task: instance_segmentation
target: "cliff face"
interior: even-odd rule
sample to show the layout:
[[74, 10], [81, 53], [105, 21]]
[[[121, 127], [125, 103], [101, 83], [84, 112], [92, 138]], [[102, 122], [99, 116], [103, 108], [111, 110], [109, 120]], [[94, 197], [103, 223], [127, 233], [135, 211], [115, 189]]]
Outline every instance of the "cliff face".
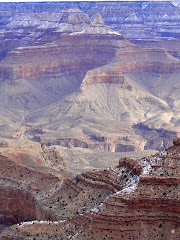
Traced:
[[[64, 208], [59, 206], [58, 210], [59, 214], [59, 219], [56, 212], [56, 217], [57, 221], [52, 222], [44, 221], [39, 222], [35, 221], [15, 225], [10, 228], [3, 231], [1, 235], [1, 239], [29, 239], [29, 237], [39, 239], [58, 239], [56, 238], [66, 239], [71, 236], [71, 238], [84, 239], [127, 239], [131, 238], [138, 239], [170, 239], [174, 240], [179, 238], [180, 230], [179, 213], [179, 195], [178, 190], [180, 181], [179, 176], [179, 160], [180, 147], [178, 139], [174, 139], [174, 146], [153, 156], [141, 159], [120, 159], [118, 167], [84, 173], [79, 175], [74, 179], [67, 178], [58, 190], [56, 186], [56, 191], [51, 195], [51, 199], [54, 199], [52, 205], [52, 214], [56, 204], [56, 199], [61, 204], [63, 204]], [[66, 221], [62, 221], [62, 216], [64, 216]], [[66, 216], [72, 216], [66, 220]]]
[[[117, 49], [119, 45], [123, 46], [130, 45], [121, 34], [114, 32], [103, 25], [98, 25], [96, 20], [96, 23], [92, 23], [88, 28], [84, 27], [85, 31], [69, 34], [65, 34], [60, 37], [60, 39], [51, 44], [16, 48], [15, 50], [8, 52], [5, 58], [1, 60], [0, 75], [1, 82], [3, 89], [7, 96], [4, 101], [4, 105], [9, 107], [13, 105], [13, 108], [28, 109], [32, 109], [52, 103], [73, 92], [77, 91], [81, 84], [83, 77], [88, 70], [101, 66], [110, 62], [114, 57]], [[7, 84], [10, 91], [7, 90]], [[38, 92], [41, 87], [42, 91]]]
[[11, 12], [9, 5], [9, 11], [3, 10], [2, 6], [1, 16], [7, 19], [3, 26], [3, 30], [0, 34], [1, 49], [0, 54], [0, 59], [5, 57], [7, 53], [15, 48], [19, 47], [32, 46], [40, 45], [52, 42], [60, 38], [62, 33], [70, 33], [75, 31], [79, 31], [90, 24], [90, 20], [88, 16], [83, 12], [76, 8], [72, 8], [64, 10], [60, 10], [55, 12], [47, 11], [44, 12], [40, 10], [39, 12], [28, 11], [21, 9], [19, 12], [17, 8]]
[[0, 168], [0, 187], [1, 191], [0, 204], [1, 207], [0, 212], [0, 223], [10, 224], [15, 223], [26, 220], [41, 219], [54, 219], [48, 209], [43, 209], [41, 202], [37, 197], [39, 192], [47, 191], [49, 187], [61, 181], [63, 173], [66, 175], [67, 166], [65, 164], [59, 154], [54, 148], [50, 150], [46, 147], [41, 148], [38, 144], [33, 144], [32, 142], [24, 141], [26, 142], [21, 141], [18, 146], [17, 142], [10, 141], [7, 145], [1, 145]]
[[[35, 123], [37, 128], [43, 129], [46, 133], [38, 135], [40, 142], [51, 145], [56, 144], [66, 147], [76, 147], [115, 152], [141, 150], [149, 148], [154, 150], [154, 146], [158, 143], [157, 150], [161, 149], [168, 146], [169, 142], [176, 134], [179, 130], [169, 118], [174, 116], [175, 113], [169, 100], [169, 96], [173, 91], [169, 84], [173, 81], [179, 90], [179, 86], [177, 80], [179, 73], [179, 60], [171, 55], [164, 49], [159, 48], [157, 49], [145, 48], [141, 49], [134, 46], [127, 41], [123, 40], [117, 40], [117, 42], [113, 42], [114, 46], [120, 44], [120, 48], [116, 48], [115, 55], [112, 61], [105, 65], [87, 71], [78, 91], [71, 95], [56, 103], [48, 109], [41, 111], [41, 117], [39, 117], [39, 111], [28, 119], [28, 124]], [[53, 128], [61, 131], [61, 137], [55, 134], [53, 139], [48, 131]], [[87, 31], [76, 33], [77, 39], [88, 38]], [[150, 136], [147, 137], [143, 131], [143, 125], [152, 130]], [[178, 99], [178, 94], [174, 94], [174, 104]], [[45, 127], [40, 124], [42, 119], [47, 123]], [[131, 128], [132, 124], [140, 124], [141, 121], [142, 125], [138, 125]], [[170, 127], [164, 129], [165, 123]], [[73, 118], [73, 130], [71, 129], [72, 123]], [[122, 36], [114, 35], [118, 38]], [[126, 128], [126, 133], [122, 130]], [[160, 135], [162, 131], [164, 136]], [[152, 87], [156, 84], [156, 88]], [[156, 117], [159, 119], [157, 123]], [[164, 80], [166, 84], [163, 85]], [[166, 87], [168, 83], [169, 88]], [[165, 114], [169, 112], [168, 116]], [[89, 126], [87, 122], [91, 123]], [[165, 81], [165, 75], [167, 76]]]
[[[1, 61], [1, 78], [11, 78], [9, 79], [27, 78], [40, 75], [41, 74], [60, 73], [66, 71], [79, 71], [88, 70], [107, 63], [114, 57], [117, 44], [111, 45], [111, 41], [117, 42], [122, 39], [121, 34], [120, 36], [116, 35], [114, 36], [102, 34], [102, 35], [97, 33], [96, 35], [87, 34], [77, 35], [64, 35], [58, 43], [53, 45], [39, 46], [35, 47], [19, 48], [7, 54], [6, 58]], [[8, 69], [10, 69], [8, 74]]]
[[[147, 38], [156, 36], [179, 37], [179, 19], [180, 11], [176, 2], [163, 1], [159, 2], [155, 1], [123, 2], [115, 2], [76, 2], [76, 6], [82, 11], [86, 13], [92, 19], [97, 12], [99, 13], [106, 24], [115, 30], [121, 30], [127, 37], [140, 38]], [[89, 21], [80, 12], [76, 10], [73, 18], [68, 18], [70, 16], [65, 12], [63, 10], [73, 6], [71, 2], [61, 2], [56, 4], [50, 3], [33, 3], [33, 10], [30, 10], [30, 4], [19, 3], [17, 4], [9, 4], [5, 5], [1, 2], [1, 15], [2, 27], [7, 26], [7, 30], [12, 26], [21, 25], [22, 30], [16, 32], [15, 36], [19, 37], [21, 41], [25, 42], [29, 40], [29, 37], [26, 32], [26, 28], [32, 32], [31, 34], [38, 41], [42, 42], [41, 36], [44, 36], [43, 31], [47, 29], [46, 34], [50, 33], [46, 41], [55, 39], [57, 37], [56, 33], [56, 29], [66, 29], [67, 27], [59, 24], [62, 23], [67, 23], [67, 19], [69, 20], [68, 23], [72, 23], [70, 20], [74, 18], [79, 25], [82, 26], [82, 22], [89, 23]], [[36, 31], [35, 34], [32, 30], [32, 26], [36, 26]], [[13, 21], [9, 18], [13, 15], [15, 15], [15, 20]], [[10, 36], [15, 35], [10, 31], [8, 32]], [[71, 24], [68, 28], [69, 32], [72, 29]], [[81, 21], [83, 17], [86, 21]], [[25, 17], [25, 21], [21, 19]]]
[[[179, 40], [174, 38], [153, 37], [162, 35], [156, 29], [164, 22], [178, 25], [177, 21], [179, 9], [171, 3], [129, 2], [97, 3], [77, 3], [81, 10], [71, 6], [69, 9], [63, 10], [70, 3], [46, 4], [32, 4], [35, 10], [27, 10], [29, 5], [24, 4], [6, 5], [10, 12], [5, 12], [3, 3], [1, 14], [6, 21], [2, 24], [1, 38], [3, 43], [9, 42], [9, 48], [2, 54], [0, 64], [0, 109], [2, 109], [0, 130], [2, 135], [18, 139], [26, 137], [46, 145], [58, 145], [70, 148], [78, 147], [98, 151], [120, 152], [153, 149], [160, 150], [167, 147], [180, 130], [179, 117], [179, 71], [180, 67], [179, 52]], [[121, 29], [126, 37], [114, 29]], [[19, 45], [13, 45], [13, 41], [17, 41]], [[163, 14], [170, 16], [163, 18]], [[171, 15], [174, 10], [174, 19]], [[97, 9], [102, 15], [97, 14]], [[10, 108], [10, 113], [6, 113]], [[108, 26], [104, 24], [103, 19]], [[14, 17], [10, 18], [13, 13]]]
[[[114, 57], [119, 66], [118, 67], [121, 72], [128, 72], [132, 73], [143, 72], [149, 72], [167, 74], [177, 71], [179, 68], [179, 60], [171, 55], [164, 49], [158, 48], [154, 49], [150, 48], [144, 49], [133, 48], [131, 44], [126, 41], [123, 37], [115, 32], [109, 34], [105, 27], [89, 27], [89, 32], [84, 31], [74, 34], [62, 36], [60, 41], [55, 44], [51, 44], [42, 46], [18, 48], [15, 50], [8, 53], [6, 57], [1, 61], [0, 74], [1, 79], [7, 79], [14, 80], [24, 78], [29, 78], [38, 80], [42, 80], [51, 74], [58, 74], [66, 72], [81, 71], [86, 71], [106, 64], [112, 61]], [[101, 32], [102, 30], [106, 32]]]
[[179, 61], [177, 58], [173, 58], [165, 49], [157, 48], [158, 49], [152, 48], [154, 49], [144, 49], [125, 51], [120, 51], [116, 53], [116, 58], [119, 64], [118, 69], [122, 71], [123, 72], [130, 72], [134, 73], [143, 72], [147, 72], [165, 74], [169, 74], [179, 70]]
[[20, 222], [25, 220], [30, 220], [35, 219], [39, 217], [42, 218], [42, 212], [38, 216], [37, 212], [40, 212], [40, 209], [38, 209], [34, 196], [26, 189], [17, 189], [19, 188], [13, 186], [13, 182], [9, 182], [9, 186], [4, 184], [6, 182], [3, 182], [3, 186], [1, 186], [1, 192], [2, 194], [0, 199], [1, 207], [1, 214], [0, 223], [7, 224], [12, 224]]

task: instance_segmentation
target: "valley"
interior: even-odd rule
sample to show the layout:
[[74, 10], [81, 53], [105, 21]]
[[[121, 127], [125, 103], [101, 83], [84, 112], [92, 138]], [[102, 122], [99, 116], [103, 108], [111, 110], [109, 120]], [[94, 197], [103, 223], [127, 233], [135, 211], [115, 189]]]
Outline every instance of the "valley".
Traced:
[[175, 240], [180, 238], [179, 204], [180, 104], [180, 9], [177, 1], [144, 1], [80, 2], [66, 2], [0, 3], [0, 178], [0, 240], [45, 239], [76, 239], [81, 240], [100, 239], [152, 239]]

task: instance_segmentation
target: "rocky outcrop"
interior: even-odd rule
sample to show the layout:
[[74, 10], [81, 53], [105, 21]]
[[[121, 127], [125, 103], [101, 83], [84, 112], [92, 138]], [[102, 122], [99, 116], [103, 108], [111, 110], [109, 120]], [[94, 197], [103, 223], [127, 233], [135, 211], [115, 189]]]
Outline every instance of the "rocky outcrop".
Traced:
[[0, 223], [9, 224], [15, 223], [26, 220], [41, 219], [57, 219], [50, 213], [49, 209], [43, 208], [42, 200], [38, 193], [45, 192], [54, 185], [58, 184], [66, 174], [67, 167], [59, 153], [56, 149], [49, 149], [44, 146], [42, 148], [36, 144], [21, 141], [19, 147], [17, 139], [15, 144], [13, 141], [8, 141], [8, 146], [1, 146], [0, 163], [0, 188], [1, 192], [0, 201]]
[[157, 48], [163, 48], [167, 50], [171, 55], [177, 58], [180, 58], [180, 50], [179, 52], [180, 46], [180, 40], [176, 38], [154, 38], [146, 39], [142, 38], [144, 39], [130, 39], [131, 42], [137, 46], [139, 46], [141, 48], [152, 48], [150, 49]]
[[3, 13], [5, 12], [3, 11], [0, 13], [8, 16], [12, 14], [14, 16], [3, 27], [4, 31], [0, 32], [0, 38], [1, 46], [0, 59], [5, 57], [7, 53], [15, 48], [20, 47], [40, 45], [52, 42], [60, 38], [62, 33], [69, 33], [73, 32], [80, 31], [85, 27], [89, 25], [91, 21], [86, 14], [75, 7], [71, 7], [65, 10], [61, 10], [54, 12], [49, 12], [45, 11], [35, 12], [29, 11], [25, 13], [21, 10], [16, 9], [16, 11]]
[[[66, 203], [70, 212], [72, 208], [72, 201], [76, 200], [77, 207], [79, 214], [63, 222], [62, 220], [52, 222], [44, 221], [39, 222], [37, 221], [28, 222], [15, 225], [8, 229], [4, 230], [1, 235], [1, 239], [19, 239], [21, 238], [28, 239], [28, 237], [39, 239], [55, 239], [59, 238], [64, 239], [72, 238], [85, 239], [127, 239], [131, 238], [138, 239], [170, 239], [174, 240], [178, 238], [180, 229], [179, 214], [179, 202], [178, 187], [180, 182], [179, 175], [179, 139], [174, 139], [175, 146], [170, 147], [167, 151], [162, 151], [156, 155], [141, 159], [120, 159], [118, 167], [84, 173], [73, 179], [67, 179], [59, 190], [57, 189], [52, 198], [57, 199], [63, 203], [68, 196], [70, 200]], [[89, 191], [96, 194], [91, 194], [91, 202], [88, 202], [86, 197]], [[90, 212], [87, 210], [91, 207]]]
[[169, 74], [179, 70], [180, 66], [180, 62], [179, 59], [172, 57], [167, 51], [167, 50], [161, 48], [157, 49], [153, 48], [154, 49], [134, 49], [126, 51], [117, 51], [116, 56], [118, 63], [117, 69], [123, 72], [135, 73], [146, 72], [165, 74]]
[[104, 26], [101, 17], [96, 16], [94, 20], [91, 25], [80, 32], [75, 32], [71, 34], [65, 34], [60, 37], [60, 40], [56, 40], [56, 43], [37, 46], [23, 47], [18, 48], [8, 53], [4, 59], [1, 62], [0, 74], [1, 78], [5, 77], [10, 79], [27, 78], [40, 75], [41, 74], [47, 74], [57, 72], [84, 70], [88, 70], [105, 64], [111, 60], [114, 56], [116, 51], [120, 44], [124, 46], [124, 37], [120, 34]]
[[180, 146], [180, 138], [177, 137], [173, 139], [173, 144], [176, 146]]
[[88, 71], [81, 85], [81, 88], [80, 88], [83, 92], [83, 89], [87, 87], [87, 85], [92, 84], [102, 83], [113, 84], [117, 84], [123, 88], [121, 89], [127, 89], [131, 91], [132, 91], [132, 86], [128, 84], [127, 80], [126, 82], [126, 77], [123, 75], [121, 71], [117, 70], [114, 67], [110, 68], [110, 66], [102, 66], [104, 67], [93, 69], [95, 70]]
[[64, 161], [62, 157], [60, 155], [59, 151], [54, 147], [51, 149], [47, 149], [49, 148], [45, 145], [42, 145], [42, 151], [43, 151], [42, 155], [45, 160], [47, 164], [54, 168], [63, 171], [61, 170], [66, 171], [67, 171], [67, 165]]
[[46, 189], [53, 184], [57, 183], [59, 180], [59, 178], [52, 174], [44, 171], [23, 166], [19, 163], [18, 164], [5, 157], [1, 156], [0, 159], [1, 165], [0, 172], [1, 176], [0, 183], [1, 194], [0, 201], [0, 207], [1, 205], [0, 212], [1, 217], [0, 219], [0, 223], [8, 224], [17, 223], [21, 221], [27, 220], [40, 219], [46, 219], [48, 218], [53, 219], [48, 211], [42, 209], [41, 204], [37, 201], [35, 192], [36, 193], [41, 190]]

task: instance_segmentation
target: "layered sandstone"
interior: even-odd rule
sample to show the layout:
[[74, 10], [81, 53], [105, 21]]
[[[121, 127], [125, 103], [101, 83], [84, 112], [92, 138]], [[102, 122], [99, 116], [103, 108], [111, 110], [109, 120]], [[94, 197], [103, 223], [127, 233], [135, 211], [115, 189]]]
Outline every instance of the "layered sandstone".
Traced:
[[131, 39], [130, 41], [134, 44], [140, 47], [141, 48], [163, 48], [167, 50], [173, 56], [177, 58], [179, 58], [180, 56], [179, 45], [180, 47], [180, 40], [176, 38], [152, 38], [146, 39], [143, 38], [139, 39]]
[[61, 35], [60, 40], [56, 40], [55, 43], [37, 46], [21, 47], [14, 50], [8, 53], [5, 58], [1, 62], [1, 66], [0, 70], [1, 74], [1, 79], [5, 77], [10, 79], [27, 78], [40, 75], [41, 74], [47, 74], [56, 72], [60, 73], [66, 71], [88, 70], [107, 63], [114, 57], [117, 48], [121, 45], [126, 45], [124, 37], [120, 34], [106, 27], [103, 23], [101, 18], [96, 16], [94, 20], [91, 25], [80, 32], [76, 32], [71, 34], [67, 34]]
[[0, 223], [9, 224], [15, 223], [27, 219], [31, 220], [36, 219], [54, 219], [48, 209], [43, 209], [40, 200], [38, 201], [37, 193], [47, 191], [51, 186], [56, 184], [62, 180], [62, 177], [66, 175], [67, 167], [63, 160], [55, 149], [50, 150], [46, 147], [41, 148], [38, 144], [31, 143], [30, 141], [21, 141], [18, 146], [18, 140], [15, 141], [17, 142], [9, 141], [6, 146], [1, 144], [0, 169], [0, 188], [2, 193], [0, 199]]
[[123, 88], [121, 89], [127, 89], [131, 91], [132, 91], [132, 86], [127, 83], [126, 78], [121, 71], [109, 66], [102, 66], [104, 67], [94, 69], [90, 71], [88, 71], [81, 85], [81, 90], [85, 89], [89, 84], [99, 84], [103, 83], [108, 84], [117, 84]]
[[73, 32], [80, 31], [85, 27], [89, 25], [91, 21], [86, 14], [75, 7], [71, 7], [66, 9], [60, 9], [59, 11], [51, 12], [42, 11], [36, 12], [29, 11], [25, 13], [22, 10], [18, 11], [18, 10], [11, 12], [7, 13], [1, 12], [2, 16], [3, 15], [7, 14], [7, 18], [12, 14], [13, 16], [5, 25], [3, 29], [0, 34], [1, 49], [0, 54], [0, 59], [4, 58], [8, 52], [18, 47], [33, 46], [40, 45], [52, 42], [60, 38], [62, 33], [69, 33]]
[[[143, 123], [149, 125], [146, 121], [156, 121], [155, 115], [158, 117], [168, 111], [172, 118], [178, 119], [177, 114], [171, 106], [179, 106], [178, 97], [168, 96], [174, 94], [174, 90], [170, 89], [168, 93], [158, 95], [162, 82], [156, 87], [157, 91], [152, 93], [152, 87], [146, 86], [156, 84], [165, 75], [169, 76], [167, 82], [171, 82], [174, 74], [178, 74], [180, 67], [180, 62], [177, 57], [178, 41], [170, 41], [177, 44], [177, 46], [172, 47], [164, 40], [153, 48], [144, 42], [143, 48], [139, 48], [142, 42], [134, 39], [136, 46], [126, 40], [124, 36], [104, 25], [103, 20], [100, 15], [96, 15], [91, 24], [84, 15], [75, 8], [58, 15], [61, 23], [66, 23], [77, 26], [81, 25], [85, 22], [82, 29], [62, 34], [53, 43], [24, 47], [20, 47], [8, 52], [1, 62], [0, 70], [2, 95], [1, 105], [4, 107], [29, 111], [37, 109], [35, 113], [29, 115], [26, 120], [24, 113], [22, 121], [26, 129], [25, 134], [30, 136], [32, 140], [51, 145], [55, 144], [67, 147], [80, 147], [104, 151], [118, 152], [125, 151], [144, 150], [144, 146], [151, 149], [155, 146], [142, 135], [135, 134], [132, 125]], [[161, 116], [157, 129], [165, 128], [168, 132], [173, 132], [176, 123]], [[125, 22], [129, 24], [134, 18], [136, 23], [141, 25], [143, 22], [137, 14], [127, 17]], [[162, 146], [156, 149], [167, 146], [164, 140]], [[143, 81], [137, 84], [142, 77]], [[97, 119], [95, 124], [93, 118]], [[166, 141], [172, 138], [171, 135]], [[87, 122], [91, 123], [87, 127]], [[160, 141], [160, 136], [156, 142]]]
[[139, 49], [122, 51], [118, 51], [116, 54], [116, 58], [118, 62], [118, 70], [125, 72], [137, 73], [142, 72], [148, 72], [164, 74], [169, 74], [179, 70], [180, 68], [180, 63], [179, 59], [176, 58], [169, 54], [166, 49], [160, 48], [147, 49], [149, 48], [145, 49]]
[[[8, 229], [4, 230], [0, 237], [3, 239], [28, 239], [32, 238], [41, 239], [66, 239], [70, 238], [75, 239], [127, 239], [131, 238], [138, 239], [170, 239], [174, 240], [179, 238], [180, 230], [179, 213], [179, 196], [178, 189], [180, 181], [179, 176], [179, 156], [180, 150], [179, 139], [174, 140], [175, 145], [153, 156], [141, 159], [121, 159], [117, 167], [97, 171], [87, 172], [78, 176], [73, 180], [65, 180], [64, 184], [60, 190], [53, 194], [53, 199], [59, 197], [60, 202], [70, 196], [67, 202], [69, 211], [72, 211], [72, 201], [76, 199], [77, 207], [79, 214], [63, 222], [60, 217], [58, 221], [34, 221], [15, 225]], [[92, 198], [91, 203], [87, 201], [87, 191], [91, 191], [96, 194]], [[95, 192], [97, 188], [99, 192]], [[91, 209], [89, 213], [89, 206]]]

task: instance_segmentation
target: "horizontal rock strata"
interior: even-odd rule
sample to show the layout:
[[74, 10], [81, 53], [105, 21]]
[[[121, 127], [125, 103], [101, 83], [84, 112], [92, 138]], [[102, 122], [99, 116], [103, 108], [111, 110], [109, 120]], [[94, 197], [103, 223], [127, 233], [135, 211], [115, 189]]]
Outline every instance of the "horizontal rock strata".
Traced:
[[[5, 229], [1, 235], [3, 239], [19, 239], [23, 238], [27, 239], [35, 237], [37, 239], [66, 239], [70, 238], [75, 239], [127, 239], [131, 238], [138, 239], [178, 239], [180, 233], [179, 208], [179, 196], [178, 189], [180, 181], [179, 178], [179, 162], [180, 146], [178, 140], [173, 140], [176, 144], [168, 149], [148, 158], [138, 159], [121, 159], [118, 166], [113, 168], [89, 172], [79, 175], [73, 180], [66, 180], [61, 191], [57, 192], [54, 198], [60, 197], [62, 200], [67, 192], [63, 190], [68, 186], [70, 197], [75, 199], [76, 193], [80, 197], [85, 185], [88, 191], [98, 189], [98, 193], [100, 197], [99, 202], [96, 195], [90, 195], [97, 200], [92, 200], [94, 206], [88, 212], [84, 204], [86, 210], [82, 212], [79, 207], [80, 214], [64, 221], [44, 222], [33, 221], [12, 226], [10, 229]], [[106, 198], [102, 199], [103, 190], [107, 189]], [[79, 199], [75, 202], [79, 204], [86, 199]]]

